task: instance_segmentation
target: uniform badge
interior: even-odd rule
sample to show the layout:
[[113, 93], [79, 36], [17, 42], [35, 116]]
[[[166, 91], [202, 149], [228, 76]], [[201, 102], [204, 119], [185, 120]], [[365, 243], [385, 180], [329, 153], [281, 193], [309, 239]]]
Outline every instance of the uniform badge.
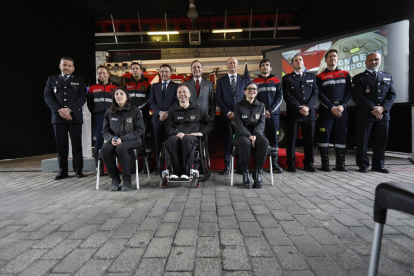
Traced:
[[339, 77], [340, 76], [344, 77], [345, 75], [343, 73], [339, 73]]
[[189, 118], [190, 116], [190, 120], [194, 120], [195, 119], [195, 115], [190, 115]]
[[256, 119], [259, 119], [260, 118], [260, 114], [255, 114]]
[[110, 89], [110, 92], [114, 93], [115, 91], [115, 89]]
[[128, 123], [132, 123], [132, 118], [126, 118], [126, 122]]
[[370, 88], [368, 86], [365, 91], [366, 93], [370, 93]]
[[147, 86], [143, 85], [140, 87], [140, 90], [144, 90], [146, 87]]
[[270, 80], [267, 82], [271, 83], [274, 83], [274, 80]]
[[56, 81], [56, 84], [58, 84], [58, 81]]

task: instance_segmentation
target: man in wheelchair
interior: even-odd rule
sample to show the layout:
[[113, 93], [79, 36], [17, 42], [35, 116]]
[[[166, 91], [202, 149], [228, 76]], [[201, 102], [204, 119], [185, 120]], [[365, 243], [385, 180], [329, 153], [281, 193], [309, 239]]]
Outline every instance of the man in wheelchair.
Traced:
[[168, 116], [166, 124], [166, 130], [168, 137], [168, 151], [171, 157], [172, 165], [171, 163], [172, 172], [170, 172], [170, 177], [171, 180], [180, 178], [184, 180], [188, 180], [190, 176], [190, 170], [193, 164], [194, 152], [198, 143], [198, 138], [206, 135], [214, 129], [214, 122], [207, 112], [202, 110], [198, 105], [194, 104], [189, 101], [191, 94], [187, 84], [182, 84], [178, 86], [177, 95], [179, 103], [175, 106]]

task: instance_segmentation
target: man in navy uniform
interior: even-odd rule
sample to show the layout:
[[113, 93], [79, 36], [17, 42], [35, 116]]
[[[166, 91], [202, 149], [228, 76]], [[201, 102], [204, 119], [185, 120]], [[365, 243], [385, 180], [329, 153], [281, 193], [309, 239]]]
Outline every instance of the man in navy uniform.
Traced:
[[81, 139], [83, 119], [82, 108], [86, 100], [86, 89], [84, 79], [72, 74], [75, 70], [73, 58], [63, 57], [60, 61], [59, 68], [62, 74], [51, 75], [48, 78], [44, 92], [44, 98], [46, 103], [52, 112], [52, 123], [54, 127], [58, 154], [59, 172], [55, 179], [60, 180], [68, 177], [68, 152], [69, 150], [68, 137], [69, 132], [72, 144], [73, 166], [77, 178], [85, 177], [82, 172], [83, 166], [82, 143]]
[[[143, 76], [142, 64], [136, 62], [132, 62], [130, 68], [132, 75], [130, 78], [127, 78], [124, 87], [129, 93], [132, 102], [134, 106], [141, 109], [145, 126], [145, 136], [146, 152], [150, 154], [151, 152], [151, 126], [151, 117], [149, 113], [149, 101], [151, 85]], [[147, 167], [143, 166], [142, 173], [147, 174]]]
[[347, 106], [351, 98], [351, 78], [349, 72], [337, 68], [338, 56], [337, 50], [331, 48], [325, 55], [325, 60], [327, 67], [323, 72], [317, 75], [317, 80], [320, 104], [319, 108], [320, 130], [320, 139], [319, 148], [322, 165], [321, 169], [324, 171], [331, 171], [332, 169], [329, 163], [329, 143], [331, 133], [334, 133], [334, 144], [336, 155], [336, 171], [349, 171], [345, 165], [346, 140], [347, 136], [348, 112]]
[[264, 59], [260, 61], [259, 67], [262, 74], [252, 81], [257, 84], [258, 88], [257, 100], [265, 105], [265, 124], [266, 137], [268, 138], [271, 149], [273, 171], [276, 173], [282, 173], [283, 169], [278, 164], [278, 136], [280, 113], [280, 108], [283, 98], [283, 91], [281, 81], [273, 75], [271, 75], [272, 68], [269, 59]]
[[368, 171], [369, 161], [367, 154], [368, 143], [371, 136], [373, 153], [372, 160], [372, 171], [384, 173], [389, 173], [388, 169], [384, 168], [385, 158], [385, 151], [388, 138], [388, 133], [390, 117], [389, 112], [394, 102], [396, 95], [392, 77], [390, 74], [378, 70], [381, 63], [381, 54], [373, 52], [368, 55], [365, 62], [367, 70], [353, 77], [352, 92], [352, 97], [356, 105], [357, 137], [357, 141], [356, 162], [360, 172], [366, 173]]
[[[112, 105], [112, 100], [114, 92], [117, 87], [109, 79], [109, 71], [107, 67], [103, 65], [97, 67], [98, 83], [91, 86], [88, 92], [87, 97], [87, 104], [88, 108], [92, 115], [92, 127], [93, 137], [95, 138], [94, 151], [93, 155], [97, 166], [99, 151], [102, 147], [104, 141], [102, 131], [105, 111]], [[97, 169], [97, 173], [103, 174], [103, 162], [101, 162], [101, 168]]]
[[[249, 79], [237, 74], [238, 61], [235, 57], [230, 57], [227, 62], [228, 74], [217, 81], [216, 95], [217, 99], [217, 103], [220, 108], [220, 116], [223, 127], [224, 145], [224, 158], [225, 168], [222, 174], [228, 174], [229, 172], [230, 155], [232, 139], [235, 130], [234, 117], [234, 112], [235, 104], [239, 102], [244, 96], [244, 88], [249, 83]], [[237, 169], [241, 169], [239, 165]]]
[[313, 166], [314, 162], [314, 155], [313, 150], [315, 123], [316, 119], [315, 105], [318, 98], [318, 92], [315, 75], [303, 71], [304, 67], [303, 58], [299, 55], [295, 55], [292, 60], [292, 66], [294, 70], [292, 73], [285, 75], [282, 79], [284, 98], [287, 104], [288, 133], [287, 137], [288, 141], [287, 154], [287, 159], [288, 171], [292, 172], [296, 172], [295, 160], [296, 158], [295, 153], [296, 141], [299, 128], [300, 126], [302, 130], [305, 157], [303, 161], [305, 170], [311, 172], [316, 172], [316, 170]]
[[170, 79], [172, 75], [172, 70], [171, 66], [167, 64], [160, 65], [159, 74], [162, 80], [151, 87], [149, 103], [151, 108], [153, 112], [152, 120], [155, 139], [156, 145], [156, 164], [157, 168], [154, 172], [154, 174], [159, 174], [159, 156], [162, 144], [167, 138], [165, 127], [165, 123], [169, 113], [178, 102], [176, 95], [177, 87], [178, 85], [172, 81]]

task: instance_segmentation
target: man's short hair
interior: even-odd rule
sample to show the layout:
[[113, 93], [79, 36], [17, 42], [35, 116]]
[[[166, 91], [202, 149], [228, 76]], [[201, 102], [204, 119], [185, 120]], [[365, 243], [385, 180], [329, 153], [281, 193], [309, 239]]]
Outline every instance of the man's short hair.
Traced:
[[143, 71], [142, 66], [140, 63], [136, 62], [132, 62], [130, 68], [134, 65], [139, 65], [141, 71], [142, 69]]
[[172, 73], [172, 69], [170, 65], [168, 64], [163, 64], [158, 68], [161, 69], [163, 67], [168, 67]]
[[338, 53], [336, 49], [331, 49], [325, 53], [325, 59], [327, 59], [329, 53], [334, 52], [338, 55]]
[[179, 88], [184, 86], [187, 87], [188, 90], [191, 94], [191, 91], [189, 87], [186, 83], [180, 83], [177, 87], [177, 92]]
[[102, 65], [101, 65], [97, 67], [97, 72], [98, 70], [98, 69], [103, 68], [107, 70], [107, 71], [109, 75], [109, 70], [106, 66]]
[[262, 59], [260, 62], [259, 66], [260, 68], [263, 63], [267, 63], [267, 61], [270, 65], [271, 63], [272, 62], [268, 59]]
[[296, 57], [300, 56], [301, 57], [303, 58], [301, 55], [297, 54], [293, 56], [291, 62], [292, 65], [295, 58]]
[[74, 66], [74, 60], [72, 58], [68, 57], [63, 57], [60, 59], [60, 63], [62, 63], [63, 60], [67, 60], [72, 62]]
[[199, 60], [195, 60], [191, 63], [190, 67], [192, 67], [192, 66], [195, 62], [199, 62], [201, 65], [202, 68], [203, 66], [203, 65]]

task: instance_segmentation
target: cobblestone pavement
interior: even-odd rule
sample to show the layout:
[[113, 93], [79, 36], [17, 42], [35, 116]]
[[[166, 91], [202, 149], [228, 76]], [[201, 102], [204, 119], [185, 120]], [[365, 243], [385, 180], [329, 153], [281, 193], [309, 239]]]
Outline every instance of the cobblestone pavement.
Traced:
[[[274, 176], [275, 186], [271, 186], [268, 172], [265, 173], [265, 185], [263, 189], [246, 190], [241, 187], [241, 175], [236, 176], [236, 185], [230, 188], [229, 179], [216, 173], [200, 188], [191, 188], [188, 184], [159, 189], [159, 178], [149, 180], [141, 175], [141, 189], [125, 193], [106, 191], [110, 183], [109, 177], [102, 177], [101, 190], [95, 190], [95, 177], [91, 174], [82, 179], [70, 178], [59, 181], [54, 181], [54, 174], [35, 172], [0, 172], [0, 275], [229, 275], [283, 275], [292, 276], [325, 275], [367, 275], [374, 223], [372, 217], [374, 191], [377, 184], [389, 181], [414, 182], [414, 166], [405, 158], [387, 158], [387, 167], [393, 171], [388, 175], [372, 172], [365, 174], [357, 172], [352, 154], [346, 158], [350, 173], [328, 172], [307, 173], [301, 170], [296, 173], [285, 172]], [[384, 233], [380, 264], [380, 275], [414, 275], [414, 218], [406, 214], [389, 210]]]

